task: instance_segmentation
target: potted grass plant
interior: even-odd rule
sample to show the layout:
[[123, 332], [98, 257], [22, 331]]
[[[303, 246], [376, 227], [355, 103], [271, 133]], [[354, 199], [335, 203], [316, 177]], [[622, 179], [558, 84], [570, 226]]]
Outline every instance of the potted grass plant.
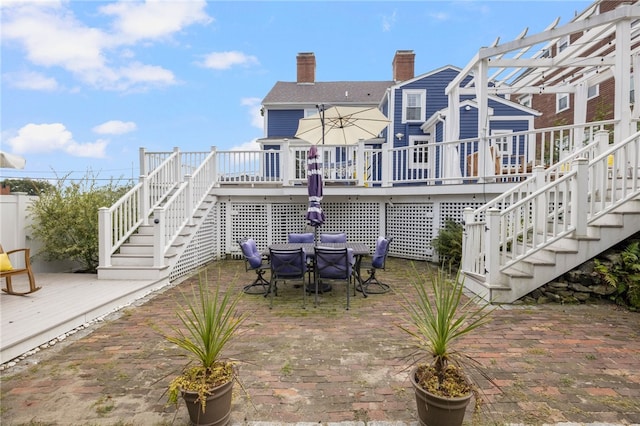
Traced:
[[478, 363], [456, 348], [457, 341], [475, 330], [489, 321], [489, 316], [493, 309], [478, 298], [463, 299], [463, 283], [458, 272], [454, 279], [448, 279], [442, 269], [421, 274], [417, 272], [414, 265], [416, 279], [412, 280], [412, 286], [415, 290], [415, 294], [404, 296], [405, 300], [404, 306], [409, 318], [408, 325], [399, 326], [415, 339], [415, 344], [420, 354], [426, 354], [426, 357], [416, 363], [410, 373], [410, 380], [415, 390], [419, 419], [422, 426], [457, 426], [462, 424], [467, 406], [474, 392], [474, 386], [465, 370], [467, 366], [479, 367]]
[[172, 333], [164, 336], [167, 340], [186, 352], [191, 361], [179, 375], [170, 382], [168, 393], [169, 403], [178, 404], [178, 399], [181, 395], [186, 404], [192, 424], [197, 425], [225, 425], [230, 420], [232, 388], [237, 376], [237, 368], [231, 360], [222, 358], [222, 350], [237, 333], [242, 322], [246, 319], [246, 314], [238, 314], [237, 307], [242, 293], [232, 288], [223, 292], [216, 283], [207, 283], [206, 274], [200, 273], [197, 286], [192, 289], [193, 293], [190, 297], [183, 293], [184, 304], [178, 307], [177, 315], [180, 325], [170, 327]]

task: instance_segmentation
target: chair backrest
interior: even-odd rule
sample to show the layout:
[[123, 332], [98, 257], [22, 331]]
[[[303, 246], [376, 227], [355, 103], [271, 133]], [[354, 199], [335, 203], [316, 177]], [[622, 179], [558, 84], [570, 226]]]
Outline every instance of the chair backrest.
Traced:
[[376, 244], [376, 248], [374, 253], [372, 257], [372, 261], [371, 263], [374, 268], [381, 269], [385, 267], [386, 258], [388, 254], [390, 244], [393, 239], [392, 237], [378, 237]]
[[303, 279], [307, 270], [306, 255], [304, 249], [301, 248], [290, 250], [280, 249], [270, 249], [270, 259], [272, 278], [301, 278]]
[[317, 247], [315, 248], [316, 268], [316, 272], [320, 278], [335, 279], [348, 279], [351, 275], [353, 266], [355, 261], [354, 258], [353, 250], [349, 248], [339, 248]]
[[257, 247], [255, 240], [251, 238], [246, 238], [238, 241], [246, 261], [252, 269], [258, 268], [262, 265], [263, 259], [261, 254]]
[[323, 243], [346, 243], [347, 241], [347, 237], [346, 233], [335, 233], [329, 234], [325, 233], [320, 235], [320, 242]]
[[314, 233], [289, 233], [288, 236], [288, 242], [291, 243], [314, 243]]

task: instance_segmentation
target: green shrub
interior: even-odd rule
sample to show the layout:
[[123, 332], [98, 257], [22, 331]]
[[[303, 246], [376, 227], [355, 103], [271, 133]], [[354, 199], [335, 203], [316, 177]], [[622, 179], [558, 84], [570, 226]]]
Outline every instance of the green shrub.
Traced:
[[29, 206], [29, 214], [33, 221], [31, 228], [34, 237], [43, 244], [38, 254], [43, 256], [47, 261], [60, 260], [78, 261], [84, 272], [95, 272], [99, 264], [99, 236], [98, 211], [100, 207], [109, 207], [122, 196], [129, 188], [119, 185], [112, 180], [105, 185], [99, 186], [95, 175], [90, 172], [78, 181], [69, 181], [67, 176], [59, 180], [56, 186], [49, 190], [42, 192], [38, 198]]
[[616, 292], [612, 296], [613, 300], [620, 304], [626, 305], [633, 310], [640, 310], [640, 242], [636, 241], [631, 243], [621, 252], [614, 259], [610, 266], [601, 262], [597, 259], [594, 260], [596, 273], [598, 272], [604, 281], [616, 288]]
[[447, 219], [444, 228], [440, 229], [438, 236], [432, 240], [431, 244], [437, 252], [442, 262], [446, 261], [449, 265], [450, 268], [454, 266], [459, 266], [462, 258], [462, 247], [463, 225], [458, 223], [451, 219]]

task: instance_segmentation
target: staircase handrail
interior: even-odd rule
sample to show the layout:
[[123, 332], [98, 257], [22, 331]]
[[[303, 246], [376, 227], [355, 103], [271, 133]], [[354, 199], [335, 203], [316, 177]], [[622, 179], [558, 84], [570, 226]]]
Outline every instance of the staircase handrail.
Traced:
[[214, 147], [212, 150], [195, 170], [192, 175], [185, 175], [185, 181], [181, 182], [173, 193], [162, 206], [155, 207], [153, 212], [154, 220], [154, 267], [164, 266], [164, 259], [169, 249], [179, 236], [184, 227], [193, 223], [193, 215], [212, 189], [217, 183], [215, 179], [216, 173], [216, 151]]
[[[588, 223], [591, 223], [606, 214], [610, 212], [631, 199], [640, 196], [640, 131], [621, 142], [612, 146], [594, 158], [589, 165], [589, 172], [592, 177], [589, 188], [590, 197], [588, 209]], [[607, 191], [614, 192], [617, 194], [609, 198], [601, 196]], [[610, 174], [612, 181], [608, 180]]]
[[101, 267], [110, 266], [110, 258], [131, 235], [137, 230], [140, 225], [148, 224], [148, 220], [153, 208], [160, 204], [175, 185], [175, 173], [180, 170], [179, 159], [179, 152], [175, 151], [163, 161], [164, 162], [147, 175], [140, 175], [139, 182], [110, 207], [99, 208], [99, 263]]
[[[485, 215], [487, 210], [494, 208], [502, 209], [526, 197], [538, 188], [544, 183], [550, 182], [558, 179], [565, 174], [570, 168], [570, 164], [578, 158], [593, 158], [598, 149], [602, 144], [601, 137], [607, 137], [608, 132], [602, 131], [601, 135], [596, 135], [591, 142], [570, 154], [566, 157], [544, 169], [543, 177], [543, 182], [536, 183], [536, 174], [534, 174], [524, 181], [516, 185], [504, 193], [494, 198], [484, 205], [478, 208], [474, 212], [475, 220], [480, 220]], [[613, 120], [598, 122], [597, 124], [602, 126], [612, 124]], [[569, 126], [566, 128], [575, 128], [575, 126]], [[543, 131], [549, 129], [540, 129]]]
[[[488, 224], [487, 231], [490, 235], [484, 238], [493, 241], [490, 258], [495, 260], [499, 270], [503, 271], [522, 259], [532, 255], [568, 235], [573, 234], [579, 236], [587, 236], [587, 225], [630, 200], [640, 195], [640, 180], [638, 175], [640, 167], [640, 131], [606, 150], [589, 161], [585, 158], [573, 159], [572, 169], [514, 204], [502, 210], [497, 216], [496, 226]], [[614, 192], [615, 196], [606, 197], [608, 192]], [[496, 269], [486, 265], [489, 272]], [[492, 280], [498, 279], [495, 275]]]

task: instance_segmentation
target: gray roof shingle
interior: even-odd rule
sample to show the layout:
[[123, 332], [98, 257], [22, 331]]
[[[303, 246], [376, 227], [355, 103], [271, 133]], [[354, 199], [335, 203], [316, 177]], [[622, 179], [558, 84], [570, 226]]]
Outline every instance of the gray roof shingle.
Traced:
[[299, 84], [295, 82], [277, 82], [262, 102], [264, 106], [283, 104], [346, 104], [351, 103], [359, 105], [372, 105], [377, 106], [383, 99], [386, 89], [394, 85], [395, 81], [376, 81], [352, 82], [346, 81], [344, 82], [320, 82]]

